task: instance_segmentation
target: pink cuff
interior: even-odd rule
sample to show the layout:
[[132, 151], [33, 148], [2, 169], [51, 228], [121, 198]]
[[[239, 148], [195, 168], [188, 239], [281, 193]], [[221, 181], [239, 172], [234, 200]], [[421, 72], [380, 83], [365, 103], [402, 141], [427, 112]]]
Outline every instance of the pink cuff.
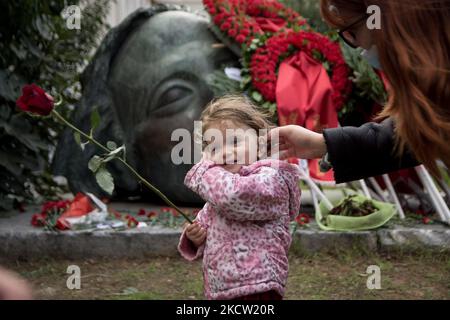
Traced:
[[183, 231], [178, 246], [178, 250], [180, 253], [182, 257], [189, 261], [193, 261], [203, 256], [204, 249], [205, 247], [205, 243], [201, 245], [201, 246], [197, 248], [193, 242], [187, 238], [186, 233], [187, 232]]

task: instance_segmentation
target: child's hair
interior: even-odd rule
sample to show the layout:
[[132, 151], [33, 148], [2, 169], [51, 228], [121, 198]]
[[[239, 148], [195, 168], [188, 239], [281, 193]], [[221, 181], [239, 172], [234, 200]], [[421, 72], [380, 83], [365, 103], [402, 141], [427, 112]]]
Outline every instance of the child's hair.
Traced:
[[204, 133], [213, 122], [230, 120], [237, 124], [244, 124], [255, 130], [258, 135], [260, 129], [266, 129], [270, 130], [276, 126], [270, 121], [270, 115], [264, 112], [252, 103], [249, 99], [242, 95], [227, 95], [220, 98], [213, 100], [204, 110], [201, 115], [202, 127], [202, 133]]

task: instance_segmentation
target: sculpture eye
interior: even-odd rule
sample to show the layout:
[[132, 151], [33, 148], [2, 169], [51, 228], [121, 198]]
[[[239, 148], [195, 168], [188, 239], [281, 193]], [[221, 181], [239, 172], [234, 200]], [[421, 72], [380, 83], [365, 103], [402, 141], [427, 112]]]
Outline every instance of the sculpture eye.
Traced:
[[176, 86], [168, 89], [162, 94], [158, 100], [158, 107], [159, 107], [171, 104], [186, 97], [191, 95], [193, 91], [188, 88], [180, 86]]
[[189, 82], [178, 79], [174, 79], [165, 82], [157, 88], [153, 96], [150, 104], [149, 113], [153, 117], [166, 117], [171, 116], [183, 111], [190, 106], [195, 96], [195, 88]]

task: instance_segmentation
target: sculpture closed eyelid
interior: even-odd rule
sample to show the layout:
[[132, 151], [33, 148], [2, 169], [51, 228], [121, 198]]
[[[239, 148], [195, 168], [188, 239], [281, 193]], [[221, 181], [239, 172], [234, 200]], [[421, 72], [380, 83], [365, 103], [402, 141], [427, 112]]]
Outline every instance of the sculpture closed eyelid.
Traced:
[[153, 116], [166, 116], [175, 114], [181, 111], [185, 108], [190, 105], [191, 101], [195, 98], [195, 91], [185, 80], [179, 81], [173, 80], [169, 80], [168, 82], [163, 84], [157, 88], [149, 106], [149, 112]]
[[158, 107], [170, 104], [187, 96], [193, 93], [192, 92], [189, 88], [179, 86], [175, 86], [167, 90], [159, 97], [157, 105]]

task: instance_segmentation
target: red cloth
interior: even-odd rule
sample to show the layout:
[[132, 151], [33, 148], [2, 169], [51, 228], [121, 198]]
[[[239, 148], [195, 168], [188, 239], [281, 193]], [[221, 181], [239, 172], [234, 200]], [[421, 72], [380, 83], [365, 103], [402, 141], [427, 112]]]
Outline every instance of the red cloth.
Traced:
[[[329, 128], [338, 127], [338, 116], [332, 101], [332, 95], [333, 89], [328, 75], [323, 65], [303, 52], [299, 52], [290, 58], [281, 63], [279, 70], [276, 91], [278, 117], [280, 126], [294, 124], [302, 126], [314, 131], [320, 132], [325, 128]], [[327, 173], [322, 173], [319, 169], [318, 160], [309, 160], [310, 175], [313, 179], [327, 181], [334, 181], [334, 173], [331, 171]]]
[[303, 52], [299, 53], [281, 63], [279, 70], [276, 92], [278, 113], [280, 125], [293, 124], [298, 124], [315, 131], [320, 131], [324, 128], [338, 126], [338, 119], [336, 110], [334, 109], [331, 97], [333, 90], [328, 74], [322, 64], [313, 59]]
[[285, 19], [281, 18], [271, 18], [259, 17], [255, 17], [255, 20], [263, 31], [266, 32], [276, 33], [277, 32], [282, 28], [283, 28], [287, 25], [287, 21]]
[[275, 301], [282, 300], [283, 298], [277, 291], [273, 290], [265, 292], [263, 292], [245, 296], [239, 297], [232, 300], [249, 301], [256, 301], [260, 300], [267, 301]]
[[77, 217], [83, 216], [89, 213], [94, 210], [94, 207], [92, 206], [90, 198], [84, 194], [78, 193], [72, 202], [69, 207], [58, 219], [58, 223], [62, 228], [69, 229], [69, 224], [66, 220], [66, 218]]

